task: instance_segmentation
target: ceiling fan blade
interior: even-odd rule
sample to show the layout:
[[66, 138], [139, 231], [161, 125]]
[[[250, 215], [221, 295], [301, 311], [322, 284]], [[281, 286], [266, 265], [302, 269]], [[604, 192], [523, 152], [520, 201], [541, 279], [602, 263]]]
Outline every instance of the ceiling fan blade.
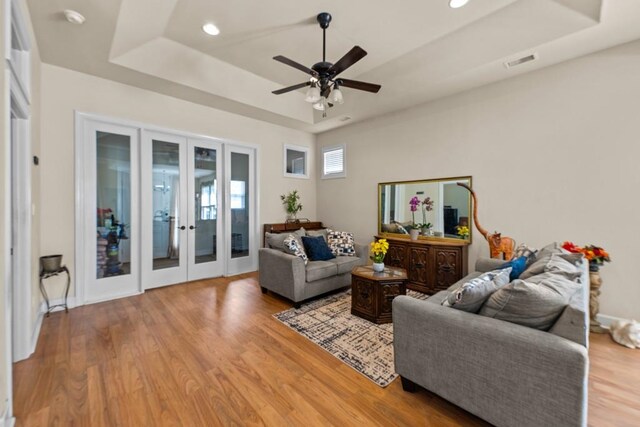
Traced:
[[354, 46], [353, 48], [332, 66], [330, 68], [328, 71], [334, 77], [342, 72], [354, 64], [368, 54], [360, 46]]
[[381, 85], [364, 82], [352, 80], [344, 79], [338, 79], [338, 84], [345, 87], [376, 93], [381, 89]]
[[272, 58], [277, 61], [285, 64], [304, 72], [311, 75], [315, 77], [317, 77], [317, 72], [309, 68], [290, 59], [280, 55], [276, 56]]
[[312, 83], [310, 81], [298, 84], [281, 89], [273, 91], [272, 92], [272, 93], [277, 95], [289, 92], [307, 86], [308, 86]]

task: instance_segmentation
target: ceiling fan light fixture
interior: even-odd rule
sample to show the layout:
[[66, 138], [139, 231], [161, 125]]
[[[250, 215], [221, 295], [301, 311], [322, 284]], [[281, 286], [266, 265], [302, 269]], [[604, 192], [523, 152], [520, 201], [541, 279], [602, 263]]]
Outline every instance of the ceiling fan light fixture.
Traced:
[[313, 104], [313, 108], [316, 110], [321, 111], [325, 111], [325, 104], [326, 98], [322, 97], [321, 96], [320, 101], [319, 101]]
[[338, 87], [335, 87], [331, 92], [329, 99], [329, 101], [333, 104], [342, 104], [344, 103], [344, 99], [343, 95], [341, 91]]
[[207, 23], [202, 26], [202, 30], [207, 34], [213, 36], [217, 36], [220, 32], [220, 31], [216, 25], [212, 23]]
[[449, 2], [449, 6], [452, 8], [458, 8], [462, 7], [467, 4], [469, 0], [450, 0]]
[[316, 103], [321, 100], [321, 96], [319, 88], [314, 84], [308, 88], [306, 94], [305, 101], [309, 103]]

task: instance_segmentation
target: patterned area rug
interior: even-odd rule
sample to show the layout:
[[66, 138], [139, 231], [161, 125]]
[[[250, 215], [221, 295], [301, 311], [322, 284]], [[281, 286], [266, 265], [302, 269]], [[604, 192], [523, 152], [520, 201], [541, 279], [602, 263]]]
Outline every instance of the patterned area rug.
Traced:
[[[334, 356], [382, 387], [386, 387], [398, 376], [394, 369], [393, 338], [393, 323], [378, 325], [351, 314], [351, 289], [304, 305], [299, 309], [291, 309], [274, 314], [275, 318], [323, 348]], [[407, 295], [420, 299], [426, 299], [428, 295], [408, 290]]]

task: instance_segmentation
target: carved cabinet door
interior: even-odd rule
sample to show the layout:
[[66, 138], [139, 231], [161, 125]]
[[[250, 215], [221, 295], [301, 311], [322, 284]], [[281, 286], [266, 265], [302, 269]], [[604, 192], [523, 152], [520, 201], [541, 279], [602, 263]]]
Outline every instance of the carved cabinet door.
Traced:
[[428, 285], [428, 276], [429, 265], [428, 261], [429, 257], [429, 248], [425, 247], [409, 247], [409, 262], [411, 267], [408, 271], [409, 281], [426, 286]]
[[384, 260], [384, 263], [389, 266], [402, 268], [406, 268], [407, 246], [403, 245], [395, 244], [391, 241], [389, 248]]
[[366, 280], [361, 279], [357, 277], [352, 277], [352, 308], [362, 313], [373, 315], [375, 314], [375, 297], [374, 293], [375, 291], [373, 283]]
[[435, 291], [445, 290], [457, 281], [458, 281], [461, 274], [460, 269], [462, 268], [461, 263], [461, 254], [459, 250], [442, 248], [435, 248], [435, 267], [436, 272], [435, 283]]

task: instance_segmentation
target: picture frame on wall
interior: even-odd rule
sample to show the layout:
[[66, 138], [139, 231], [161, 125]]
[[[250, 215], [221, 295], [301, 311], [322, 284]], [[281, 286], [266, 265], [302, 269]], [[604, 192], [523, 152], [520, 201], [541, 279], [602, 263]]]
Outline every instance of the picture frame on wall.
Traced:
[[284, 177], [309, 179], [309, 147], [285, 144], [284, 147]]

